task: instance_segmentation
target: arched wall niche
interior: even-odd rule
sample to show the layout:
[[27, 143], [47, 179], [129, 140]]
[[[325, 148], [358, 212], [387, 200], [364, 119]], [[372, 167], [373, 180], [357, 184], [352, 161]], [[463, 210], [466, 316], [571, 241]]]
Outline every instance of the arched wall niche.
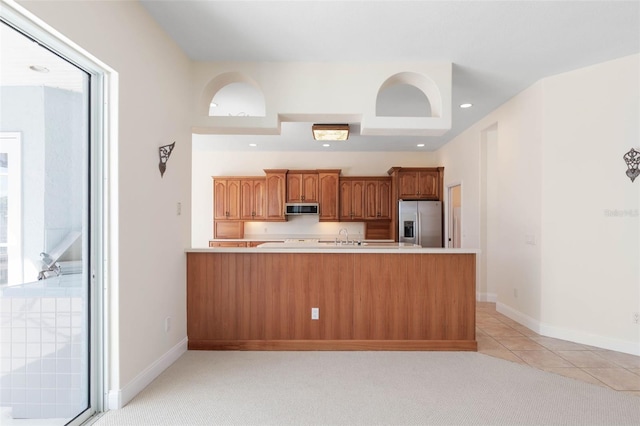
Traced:
[[[245, 116], [264, 117], [266, 114], [266, 105], [264, 95], [260, 87], [256, 81], [239, 72], [228, 72], [219, 75], [212, 79], [205, 87], [202, 94], [200, 109], [201, 114], [207, 116]], [[216, 103], [218, 107], [211, 107], [212, 103]]]
[[[442, 117], [442, 99], [440, 91], [434, 81], [430, 78], [424, 75], [412, 72], [402, 72], [389, 77], [380, 87], [376, 99], [376, 115], [396, 115], [389, 112], [390, 110], [378, 102], [385, 102], [388, 93], [392, 91], [403, 91], [411, 95], [416, 101], [415, 103], [418, 108], [425, 108], [421, 111], [415, 111], [407, 116], [434, 117], [438, 118]], [[422, 92], [427, 99], [420, 100], [420, 94], [411, 93], [413, 87]]]

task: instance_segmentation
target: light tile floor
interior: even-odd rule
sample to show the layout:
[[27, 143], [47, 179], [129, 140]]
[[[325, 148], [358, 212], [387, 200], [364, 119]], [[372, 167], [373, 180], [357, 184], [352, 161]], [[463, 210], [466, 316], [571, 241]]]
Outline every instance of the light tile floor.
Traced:
[[478, 352], [540, 369], [640, 397], [640, 357], [548, 337], [541, 336], [527, 328], [496, 311], [495, 303], [485, 302], [476, 302], [476, 336], [478, 344]]

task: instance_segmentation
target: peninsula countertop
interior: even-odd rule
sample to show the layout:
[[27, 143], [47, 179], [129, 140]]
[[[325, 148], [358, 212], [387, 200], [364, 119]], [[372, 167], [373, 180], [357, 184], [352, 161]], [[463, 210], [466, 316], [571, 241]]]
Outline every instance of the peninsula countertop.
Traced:
[[288, 244], [283, 242], [281, 243], [266, 243], [259, 246], [250, 248], [236, 247], [196, 248], [190, 248], [185, 251], [188, 253], [359, 253], [363, 254], [374, 253], [405, 254], [478, 254], [481, 250], [470, 248], [428, 248], [401, 243], [393, 243], [367, 242], [362, 245], [343, 245], [331, 243], [316, 243], [304, 244], [296, 243]]

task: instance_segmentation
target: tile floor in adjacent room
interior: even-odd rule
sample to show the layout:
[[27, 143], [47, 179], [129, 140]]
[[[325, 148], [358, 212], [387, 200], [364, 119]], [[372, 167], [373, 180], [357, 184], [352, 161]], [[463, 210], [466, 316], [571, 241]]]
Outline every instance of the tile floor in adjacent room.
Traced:
[[543, 336], [536, 333], [496, 311], [495, 303], [487, 302], [477, 302], [476, 321], [476, 336], [478, 344], [478, 352], [484, 354], [527, 365], [544, 370], [640, 397], [640, 356], [636, 356]]

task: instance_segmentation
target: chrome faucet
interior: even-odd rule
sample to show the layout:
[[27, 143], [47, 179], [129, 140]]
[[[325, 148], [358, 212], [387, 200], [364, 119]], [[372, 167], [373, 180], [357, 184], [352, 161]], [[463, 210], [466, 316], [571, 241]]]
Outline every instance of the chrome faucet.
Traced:
[[345, 240], [346, 240], [345, 242], [348, 246], [349, 242], [348, 231], [346, 228], [343, 228], [339, 230], [339, 236], [342, 236], [344, 232]]

